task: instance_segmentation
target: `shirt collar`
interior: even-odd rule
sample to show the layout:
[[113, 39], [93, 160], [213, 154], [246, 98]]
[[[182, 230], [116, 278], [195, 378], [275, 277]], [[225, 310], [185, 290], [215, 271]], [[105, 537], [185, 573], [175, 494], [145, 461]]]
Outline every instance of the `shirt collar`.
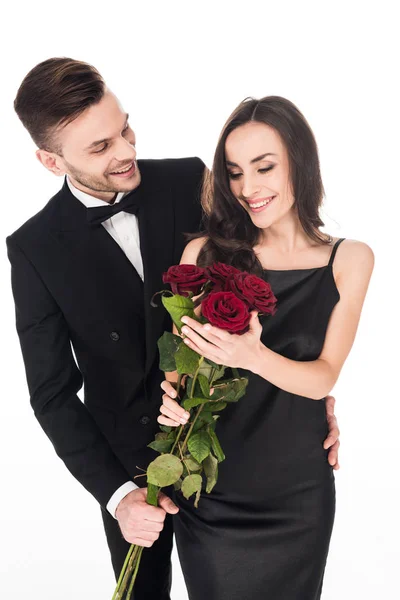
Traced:
[[[86, 208], [91, 208], [100, 206], [109, 205], [109, 203], [100, 199], [96, 198], [95, 197], [80, 190], [74, 186], [67, 175], [66, 178], [67, 183], [72, 194], [79, 200], [83, 203]], [[126, 192], [119, 192], [116, 199], [113, 204], [120, 202]]]

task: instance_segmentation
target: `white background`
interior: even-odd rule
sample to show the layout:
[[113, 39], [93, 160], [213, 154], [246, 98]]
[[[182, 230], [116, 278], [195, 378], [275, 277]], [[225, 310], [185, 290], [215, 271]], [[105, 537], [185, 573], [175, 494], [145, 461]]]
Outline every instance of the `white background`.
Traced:
[[[139, 157], [200, 156], [210, 165], [218, 133], [233, 108], [246, 96], [281, 95], [293, 100], [309, 120], [319, 144], [326, 198], [324, 217], [330, 234], [366, 241], [375, 251], [376, 266], [354, 347], [334, 391], [342, 434], [341, 469], [336, 475], [338, 505], [323, 591], [323, 600], [392, 599], [398, 596], [399, 483], [398, 478], [399, 393], [398, 388], [399, 307], [395, 292], [399, 270], [399, 93], [394, 86], [399, 77], [398, 31], [394, 12], [395, 2], [252, 2], [130, 2], [54, 2], [10, 3], [2, 16], [0, 117], [1, 121], [1, 239], [38, 211], [62, 184], [35, 160], [34, 145], [13, 112], [13, 98], [24, 75], [37, 63], [51, 56], [68, 56], [94, 63], [130, 114], [137, 135]], [[97, 504], [63, 467], [31, 412], [17, 337], [9, 281], [9, 268], [4, 244], [0, 258], [1, 276], [2, 387], [0, 433], [0, 555], [0, 597], [9, 600], [32, 597], [44, 600], [111, 599], [114, 582]], [[177, 558], [174, 554], [173, 600], [187, 599]]]

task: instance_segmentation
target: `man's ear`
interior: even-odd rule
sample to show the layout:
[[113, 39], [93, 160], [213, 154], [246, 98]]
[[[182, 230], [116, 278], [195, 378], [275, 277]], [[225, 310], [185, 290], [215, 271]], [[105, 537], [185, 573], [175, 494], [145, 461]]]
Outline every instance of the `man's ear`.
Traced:
[[40, 149], [36, 150], [36, 156], [40, 163], [47, 169], [53, 173], [58, 176], [64, 176], [66, 173], [63, 163], [62, 159], [57, 154]]

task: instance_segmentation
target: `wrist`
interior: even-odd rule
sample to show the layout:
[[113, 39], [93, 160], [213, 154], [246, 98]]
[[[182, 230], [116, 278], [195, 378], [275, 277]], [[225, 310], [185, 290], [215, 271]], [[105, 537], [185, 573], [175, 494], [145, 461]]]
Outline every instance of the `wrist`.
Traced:
[[256, 347], [253, 356], [252, 354], [251, 365], [249, 365], [248, 369], [255, 374], [261, 376], [262, 371], [264, 370], [265, 364], [267, 357], [268, 349], [260, 340], [258, 345]]
[[137, 490], [131, 490], [119, 501], [115, 509], [115, 517], [118, 521], [118, 516], [126, 507], [128, 505], [131, 503], [133, 492]]

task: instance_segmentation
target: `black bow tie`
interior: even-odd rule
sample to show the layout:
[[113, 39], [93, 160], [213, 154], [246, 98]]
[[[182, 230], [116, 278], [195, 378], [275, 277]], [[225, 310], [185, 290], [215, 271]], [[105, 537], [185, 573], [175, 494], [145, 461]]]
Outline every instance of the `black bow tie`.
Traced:
[[132, 214], [137, 215], [139, 211], [139, 199], [136, 193], [138, 189], [134, 189], [123, 197], [120, 202], [103, 206], [95, 207], [87, 209], [87, 221], [92, 226], [97, 226], [120, 212], [126, 212]]

